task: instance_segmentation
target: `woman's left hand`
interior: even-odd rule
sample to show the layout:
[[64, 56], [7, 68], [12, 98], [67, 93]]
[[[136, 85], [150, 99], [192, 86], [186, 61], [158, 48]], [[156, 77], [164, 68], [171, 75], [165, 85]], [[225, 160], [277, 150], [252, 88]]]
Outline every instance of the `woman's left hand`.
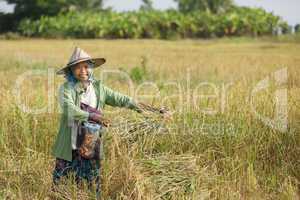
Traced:
[[172, 113], [168, 110], [170, 109], [168, 109], [164, 107], [160, 109], [159, 112], [162, 116], [164, 120], [169, 121], [172, 119]]
[[145, 112], [149, 112], [158, 113], [162, 116], [164, 120], [169, 121], [172, 119], [172, 114], [169, 110], [169, 109], [165, 107], [159, 108], [152, 107], [151, 105], [143, 103], [139, 102], [141, 103], [138, 103], [138, 109], [139, 107], [140, 111]]

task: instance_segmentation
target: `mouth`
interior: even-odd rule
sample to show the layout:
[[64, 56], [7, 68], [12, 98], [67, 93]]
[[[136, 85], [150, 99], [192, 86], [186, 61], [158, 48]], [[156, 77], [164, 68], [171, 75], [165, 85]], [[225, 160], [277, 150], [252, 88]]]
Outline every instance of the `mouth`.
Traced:
[[81, 80], [87, 80], [88, 79], [88, 75], [84, 74], [80, 74], [78, 78]]

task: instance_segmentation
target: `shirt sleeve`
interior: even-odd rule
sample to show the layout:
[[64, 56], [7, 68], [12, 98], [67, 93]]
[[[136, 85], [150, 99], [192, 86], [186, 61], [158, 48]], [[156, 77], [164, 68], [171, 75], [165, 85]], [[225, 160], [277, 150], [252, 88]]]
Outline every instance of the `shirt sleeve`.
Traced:
[[138, 112], [139, 112], [139, 107], [138, 109], [137, 103], [134, 99], [128, 96], [115, 91], [114, 91], [108, 87], [107, 86], [103, 86], [103, 89], [105, 93], [105, 104], [116, 107], [123, 107], [134, 110]]
[[64, 84], [60, 87], [59, 92], [59, 101], [63, 114], [67, 116], [68, 120], [77, 120], [80, 122], [84, 121], [88, 121], [89, 113], [80, 109], [79, 107], [75, 105], [75, 101], [72, 96], [71, 90], [72, 88], [66, 84]]

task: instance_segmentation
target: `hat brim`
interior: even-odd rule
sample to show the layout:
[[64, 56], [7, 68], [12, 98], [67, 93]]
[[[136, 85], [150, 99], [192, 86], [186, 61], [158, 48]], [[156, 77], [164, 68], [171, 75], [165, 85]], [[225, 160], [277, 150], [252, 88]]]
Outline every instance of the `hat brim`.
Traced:
[[66, 70], [73, 66], [79, 63], [86, 61], [92, 61], [94, 64], [94, 68], [100, 67], [102, 65], [107, 61], [103, 58], [87, 58], [85, 59], [77, 60], [76, 62], [70, 63], [69, 63], [64, 67], [56, 72], [57, 75], [61, 75], [66, 73], [64, 72], [68, 71]]

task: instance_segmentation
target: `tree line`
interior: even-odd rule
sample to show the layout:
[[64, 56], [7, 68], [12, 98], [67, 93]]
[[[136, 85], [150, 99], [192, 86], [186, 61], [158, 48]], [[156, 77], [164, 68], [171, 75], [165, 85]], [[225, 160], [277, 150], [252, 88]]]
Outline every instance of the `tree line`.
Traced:
[[243, 7], [236, 6], [232, 0], [174, 0], [178, 5], [178, 9], [171, 9], [164, 11], [155, 10], [151, 0], [142, 0], [143, 3], [138, 11], [124, 12], [119, 13], [112, 10], [112, 8], [103, 8], [103, 0], [54, 0], [50, 1], [44, 0], [6, 0], [7, 3], [16, 5], [13, 13], [0, 13], [0, 32], [6, 32], [8, 31], [17, 32], [23, 35], [33, 37], [65, 37], [88, 38], [161, 38], [165, 39], [180, 38], [204, 38], [230, 36], [253, 35], [251, 36], [270, 35], [281, 33], [289, 33], [291, 29], [288, 24], [279, 17], [262, 9]]

